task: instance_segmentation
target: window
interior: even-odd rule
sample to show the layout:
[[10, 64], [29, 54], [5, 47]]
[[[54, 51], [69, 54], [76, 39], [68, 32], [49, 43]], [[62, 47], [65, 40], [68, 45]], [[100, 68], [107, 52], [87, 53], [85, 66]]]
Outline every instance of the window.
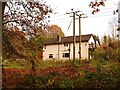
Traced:
[[93, 48], [93, 44], [92, 41], [90, 45], [89, 43], [89, 48]]
[[49, 58], [53, 58], [53, 54], [49, 54]]
[[62, 57], [67, 58], [70, 56], [69, 53], [64, 53], [63, 52]]
[[68, 46], [68, 43], [64, 43], [64, 46]]

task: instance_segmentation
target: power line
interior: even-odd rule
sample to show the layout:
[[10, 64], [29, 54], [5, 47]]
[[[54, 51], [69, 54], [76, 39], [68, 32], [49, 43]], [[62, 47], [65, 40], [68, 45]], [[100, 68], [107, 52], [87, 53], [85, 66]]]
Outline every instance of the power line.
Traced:
[[64, 13], [63, 14], [59, 14], [55, 16], [55, 15], [49, 17], [52, 18], [58, 18], [62, 16], [63, 16], [67, 15]]
[[66, 19], [59, 21], [51, 21], [53, 24], [53, 22], [57, 23], [61, 23], [70, 21], [70, 19], [68, 19], [64, 20]]
[[71, 20], [67, 30], [66, 34], [66, 36], [68, 32], [72, 23], [72, 20]]
[[76, 41], [75, 32], [75, 17], [78, 12], [81, 12], [78, 10], [71, 9], [71, 11], [70, 12], [66, 12], [66, 14], [73, 14], [72, 18], [73, 16], [73, 65], [75, 61], [75, 45]]
[[[99, 14], [91, 15], [93, 14], [89, 15], [87, 13], [88, 18], [89, 18], [92, 17], [90, 18], [99, 17], [107, 16], [118, 15], [116, 14], [108, 13], [107, 15], [107, 11], [106, 13]], [[54, 22], [55, 21], [59, 21], [67, 19], [66, 18], [70, 19], [67, 17], [68, 16], [56, 19], [51, 19], [50, 21]]]
[[[103, 11], [105, 12], [97, 12], [99, 13], [92, 15], [94, 14], [88, 15], [87, 13], [88, 17], [88, 18], [92, 18], [101, 17], [108, 16], [117, 15], [115, 14], [108, 14], [106, 13], [110, 13], [114, 11]], [[67, 18], [66, 14], [57, 15], [60, 17], [56, 19], [51, 19], [50, 17], [51, 20], [49, 21], [59, 23], [68, 21], [70, 20], [64, 20]], [[103, 15], [106, 14], [108, 15]], [[100, 14], [102, 13], [102, 15]], [[110, 9], [110, 8], [109, 7], [109, 9]], [[105, 10], [105, 9], [104, 8], [104, 10]], [[62, 18], [62, 16], [63, 16], [63, 17]], [[65, 16], [65, 17], [64, 18], [64, 16]]]
[[[102, 11], [109, 10], [111, 9], [112, 11], [110, 12], [114, 11], [112, 9], [115, 8], [119, 8], [117, 7], [110, 7], [112, 8], [108, 8], [100, 9], [102, 10], [100, 11], [99, 12], [99, 13], [103, 13], [105, 12], [101, 12]], [[49, 17], [52, 18], [56, 18], [67, 15], [68, 14], [63, 13], [61, 14], [59, 14], [55, 16]], [[82, 10], [82, 12], [92, 12], [92, 10]]]
[[[112, 16], [116, 16], [116, 14], [109, 14], [105, 15], [91, 15], [89, 16], [88, 14], [88, 18], [95, 18], [99, 17]], [[70, 18], [67, 19], [63, 18], [62, 19], [54, 20], [50, 20], [50, 22], [60, 23], [70, 21]]]
[[101, 15], [93, 16], [88, 16], [88, 18], [92, 18], [99, 17], [110, 16], [115, 16], [115, 14], [109, 14], [105, 15]]
[[[70, 21], [70, 19], [61, 19], [63, 20], [55, 21], [51, 21], [51, 24], [57, 23], [55, 24], [60, 23], [64, 23]], [[114, 14], [106, 14], [108, 15], [104, 15], [94, 16], [89, 16], [86, 18], [95, 18], [108, 16], [114, 16]]]
[[64, 17], [63, 17], [55, 19], [49, 19], [52, 21], [57, 21], [62, 20], [68, 18], [68, 16]]
[[72, 20], [71, 20], [69, 25], [67, 31], [69, 30], [72, 22]]
[[[99, 12], [93, 15], [92, 13], [90, 17], [92, 16], [92, 17], [96, 17], [96, 15], [98, 15], [97, 18], [98, 16], [107, 16], [107, 15], [100, 15], [100, 14], [107, 14], [107, 13], [112, 13], [113, 11], [104, 11], [104, 12]], [[57, 21], [68, 17], [64, 15], [63, 17], [60, 17], [56, 19], [55, 18], [52, 19], [50, 17], [51, 21], [56, 21], [57, 20]], [[110, 14], [110, 15], [116, 15], [116, 14]], [[89, 14], [86, 14], [89, 15]], [[99, 14], [99, 15], [98, 14]], [[64, 16], [65, 16], [65, 17]]]

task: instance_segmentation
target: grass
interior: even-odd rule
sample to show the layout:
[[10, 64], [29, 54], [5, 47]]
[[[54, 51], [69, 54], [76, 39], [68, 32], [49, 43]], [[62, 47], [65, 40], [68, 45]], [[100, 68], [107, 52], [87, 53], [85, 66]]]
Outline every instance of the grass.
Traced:
[[31, 66], [31, 64], [29, 62], [25, 61], [14, 61], [10, 60], [12, 61], [8, 61], [1, 63], [3, 64], [3, 68], [30, 68]]
[[[74, 63], [74, 65], [73, 65], [73, 61], [71, 60], [65, 60], [67, 61], [61, 60], [48, 60], [44, 61], [42, 60], [38, 60], [37, 65], [36, 63], [37, 66], [35, 67], [40, 68], [55, 67], [68, 66], [77, 66], [84, 65], [87, 63], [85, 61], [87, 60], [82, 60], [82, 62], [83, 63], [79, 64], [79, 60], [76, 59]], [[31, 63], [27, 61], [22, 60], [16, 61], [10, 60], [12, 61], [7, 60], [9, 61], [3, 62], [3, 67], [6, 68], [31, 68]], [[114, 61], [103, 61], [95, 60], [91, 59], [89, 63], [90, 66], [95, 67], [103, 67], [107, 68], [108, 67], [112, 67], [117, 68], [118, 62]]]
[[103, 61], [95, 60], [91, 59], [90, 61], [90, 65], [94, 66], [95, 67], [98, 65], [100, 65], [108, 67], [112, 65], [116, 65], [117, 67], [118, 63], [117, 61], [109, 61], [105, 60]]
[[[36, 64], [37, 69], [38, 68], [42, 68], [53, 67], [57, 67], [66, 66], [73, 65], [73, 62], [72, 60], [65, 60], [67, 61], [61, 60], [48, 60], [44, 61], [42, 60], [38, 60]], [[31, 68], [31, 63], [28, 61], [21, 60], [17, 61], [13, 60], [6, 60], [6, 62], [3, 62], [3, 67], [6, 68]], [[79, 61], [77, 60], [75, 60], [75, 64], [74, 65], [79, 65]]]

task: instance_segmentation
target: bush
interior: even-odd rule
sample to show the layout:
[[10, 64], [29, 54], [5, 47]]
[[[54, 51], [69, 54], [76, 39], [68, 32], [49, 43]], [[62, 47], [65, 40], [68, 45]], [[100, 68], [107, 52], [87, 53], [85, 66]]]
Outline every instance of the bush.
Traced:
[[117, 56], [118, 52], [117, 54], [116, 50], [113, 49], [109, 47], [105, 49], [103, 48], [98, 48], [94, 50], [93, 55], [93, 59], [98, 60], [102, 62], [106, 60], [108, 61], [109, 60], [116, 60], [116, 58], [118, 55]]
[[119, 47], [116, 51], [116, 57], [119, 62], [120, 62], [120, 49]]
[[104, 49], [98, 48], [94, 50], [93, 54], [93, 58], [96, 60], [103, 61], [107, 59], [107, 56]]
[[[74, 74], [66, 74], [64, 73], [60, 74], [59, 71], [49, 72], [48, 74], [40, 76], [32, 76], [28, 78], [25, 82], [18, 86], [18, 88], [25, 88], [29, 89], [38, 88], [43, 88], [47, 89], [52, 88], [110, 88], [108, 89], [113, 88], [120, 88], [120, 83], [119, 85], [120, 79], [120, 68], [119, 68], [116, 66], [112, 65], [105, 67], [102, 65], [101, 66], [97, 66], [96, 69], [97, 69], [96, 72], [92, 72], [87, 70], [82, 70], [77, 68], [73, 68], [77, 70], [76, 75], [75, 73], [76, 77], [76, 79], [70, 76]], [[83, 74], [85, 75], [82, 75]]]

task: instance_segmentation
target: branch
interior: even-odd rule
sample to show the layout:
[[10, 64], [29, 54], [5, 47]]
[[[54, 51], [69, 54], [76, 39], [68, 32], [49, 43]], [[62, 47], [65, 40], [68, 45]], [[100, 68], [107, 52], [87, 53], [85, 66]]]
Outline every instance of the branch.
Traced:
[[4, 15], [5, 7], [7, 3], [6, 2], [2, 2], [2, 9], [3, 7], [2, 15]]
[[10, 22], [14, 22], [19, 23], [18, 20], [13, 20], [9, 21], [3, 22], [3, 25], [9, 23]]

